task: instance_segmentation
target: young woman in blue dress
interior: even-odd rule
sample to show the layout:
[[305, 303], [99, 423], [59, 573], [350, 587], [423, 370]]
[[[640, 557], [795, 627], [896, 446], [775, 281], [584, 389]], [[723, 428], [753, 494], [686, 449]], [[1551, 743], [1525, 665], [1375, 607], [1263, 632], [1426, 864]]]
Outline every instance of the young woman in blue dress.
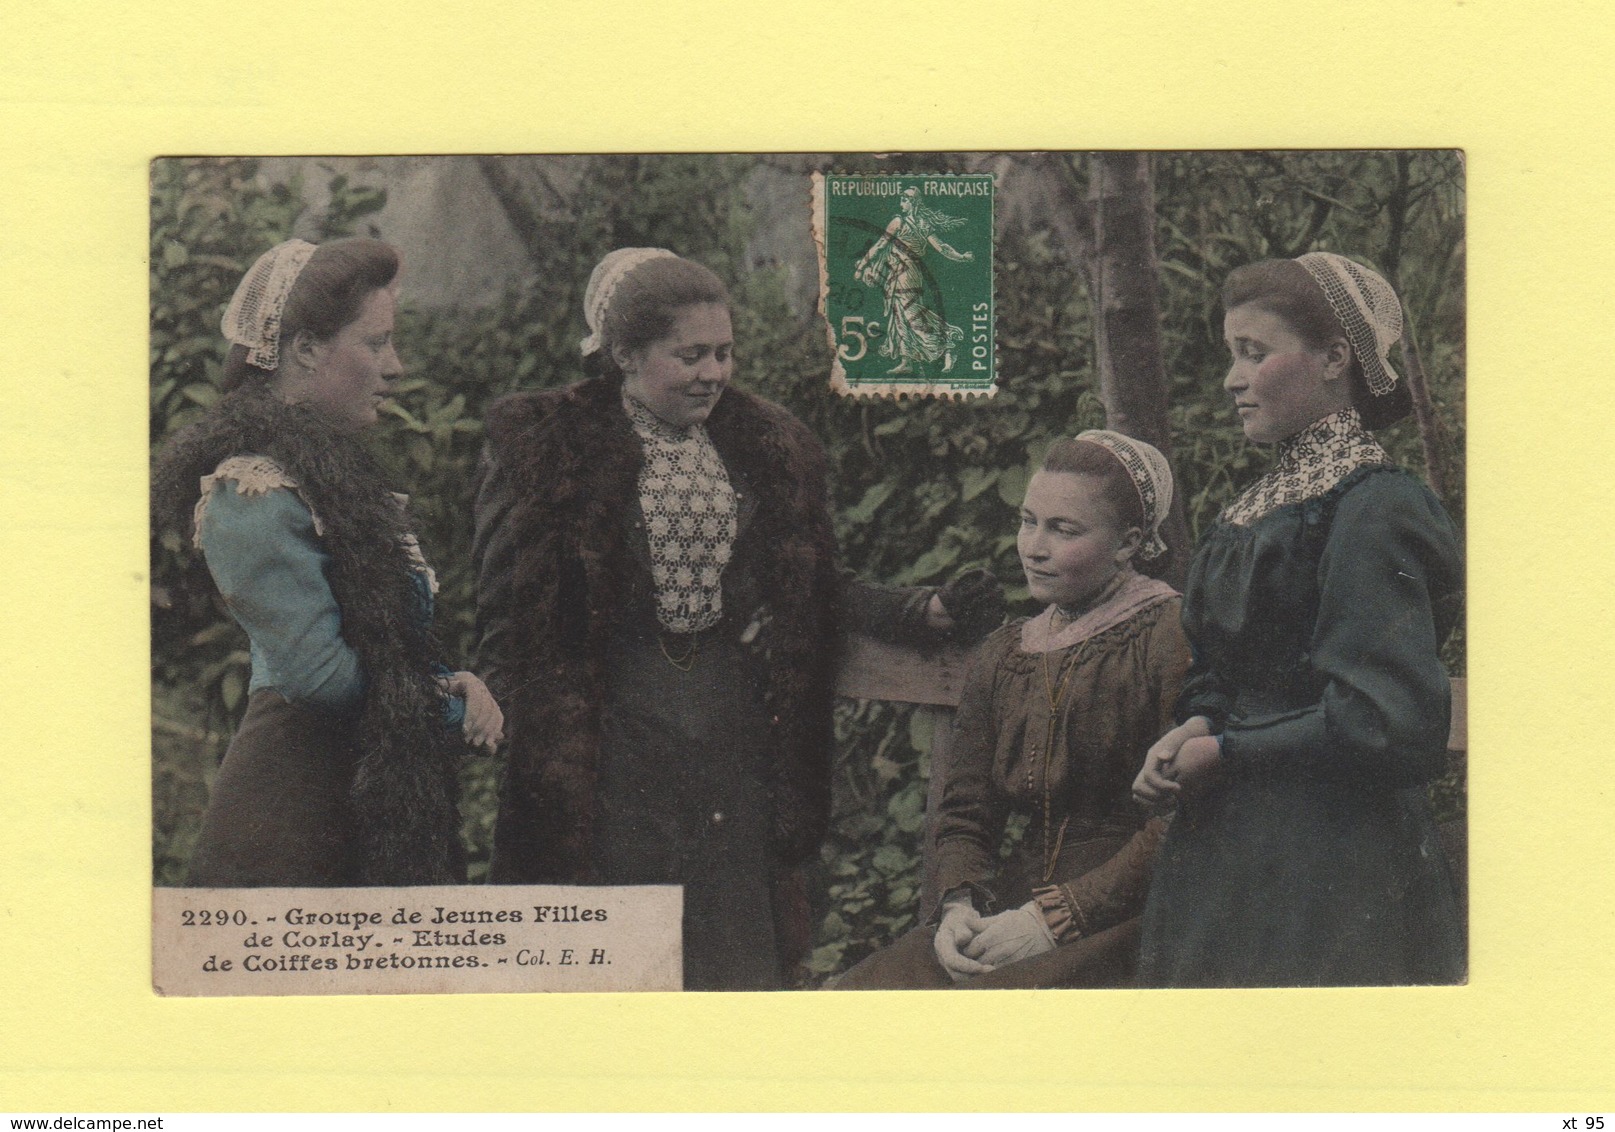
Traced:
[[452, 883], [463, 878], [455, 781], [465, 742], [490, 748], [501, 739], [502, 713], [476, 675], [443, 667], [429, 628], [436, 582], [408, 525], [404, 502], [359, 440], [402, 368], [392, 340], [398, 255], [382, 241], [352, 238], [319, 245], [291, 239], [265, 252], [245, 275], [224, 315], [223, 330], [232, 345], [225, 368], [226, 394], [201, 420], [175, 437], [158, 462], [153, 485], [155, 524], [191, 530], [226, 607], [249, 637], [252, 668], [247, 711], [213, 782], [186, 883], [210, 887]]

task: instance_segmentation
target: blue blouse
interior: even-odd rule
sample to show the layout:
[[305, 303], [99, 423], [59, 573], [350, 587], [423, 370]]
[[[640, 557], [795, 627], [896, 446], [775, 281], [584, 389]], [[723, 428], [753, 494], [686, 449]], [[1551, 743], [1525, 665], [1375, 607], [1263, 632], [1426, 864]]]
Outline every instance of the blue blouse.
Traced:
[[[273, 689], [290, 701], [345, 715], [359, 710], [365, 689], [365, 676], [359, 658], [341, 635], [341, 612], [324, 573], [330, 558], [316, 530], [313, 513], [295, 492], [284, 487], [248, 494], [224, 479], [215, 482], [205, 505], [199, 509], [198, 540], [213, 578], [230, 611], [249, 637], [252, 674], [248, 690]], [[417, 570], [414, 576], [421, 602], [420, 615], [429, 622], [434, 602], [425, 571]], [[456, 695], [445, 703], [445, 727], [457, 729], [463, 724], [466, 703]], [[440, 666], [436, 674], [446, 676], [451, 670]]]

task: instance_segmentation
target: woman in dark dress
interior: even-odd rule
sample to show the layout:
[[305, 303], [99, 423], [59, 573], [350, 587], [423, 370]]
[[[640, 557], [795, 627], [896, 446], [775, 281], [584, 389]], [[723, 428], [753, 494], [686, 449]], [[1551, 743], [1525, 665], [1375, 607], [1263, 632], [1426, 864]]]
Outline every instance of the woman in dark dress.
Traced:
[[564, 388], [514, 394], [492, 406], [476, 513], [480, 655], [490, 685], [510, 716], [510, 758], [502, 788], [491, 877], [501, 883], [676, 884], [684, 886], [684, 985], [691, 990], [776, 988], [806, 945], [807, 909], [800, 867], [817, 851], [828, 824], [835, 661], [844, 607], [881, 605], [918, 634], [948, 617], [937, 593], [850, 594], [837, 570], [823, 449], [805, 426], [774, 404], [730, 385], [734, 364], [729, 294], [711, 270], [662, 249], [628, 248], [610, 253], [594, 270], [585, 293], [584, 381]]
[[1241, 986], [1451, 983], [1465, 978], [1463, 934], [1452, 880], [1425, 797], [1425, 784], [1443, 770], [1451, 687], [1437, 651], [1452, 626], [1462, 583], [1458, 537], [1438, 501], [1415, 476], [1393, 465], [1368, 431], [1404, 416], [1411, 401], [1386, 356], [1403, 328], [1398, 298], [1377, 273], [1339, 255], [1312, 252], [1296, 260], [1262, 262], [1232, 272], [1224, 288], [1225, 336], [1234, 361], [1226, 381], [1247, 438], [1277, 447], [1273, 468], [1227, 506], [1198, 549], [1185, 592], [1184, 624], [1196, 659], [1176, 712], [1180, 723], [1152, 747], [1135, 784], [1135, 796], [1148, 806], [1176, 802], [1144, 916], [1139, 982], [1154, 986]]
[[401, 367], [392, 343], [398, 253], [382, 241], [350, 238], [319, 245], [291, 239], [263, 253], [243, 279], [222, 320], [232, 346], [225, 368], [226, 394], [202, 419], [173, 438], [153, 474], [154, 525], [191, 528], [226, 607], [248, 635], [252, 670], [248, 708], [212, 785], [186, 883], [209, 887], [440, 884], [464, 879], [455, 795], [461, 738], [492, 749], [501, 735], [501, 712], [477, 676], [441, 666], [429, 629], [435, 580], [410, 532], [404, 502], [359, 440]]

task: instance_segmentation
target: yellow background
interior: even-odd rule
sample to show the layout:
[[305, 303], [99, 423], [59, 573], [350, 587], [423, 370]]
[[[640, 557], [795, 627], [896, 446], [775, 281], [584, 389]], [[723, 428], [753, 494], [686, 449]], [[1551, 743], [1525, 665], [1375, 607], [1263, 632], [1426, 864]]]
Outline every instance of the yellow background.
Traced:
[[[0, 1109], [15, 1111], [246, 1109], [988, 1107], [1108, 1109], [1510, 1109], [1594, 1112], [1613, 1107], [1610, 688], [1609, 353], [1615, 173], [1609, 154], [1611, 37], [1603, 4], [1455, 0], [894, 4], [876, 0], [636, 6], [478, 2], [117, 4], [50, 0], [8, 8], [0, 41], [0, 680]], [[147, 160], [159, 154], [831, 149], [1463, 146], [1470, 187], [1470, 619], [1472, 982], [1465, 989], [725, 997], [700, 995], [163, 1000], [150, 993], [146, 480]]]

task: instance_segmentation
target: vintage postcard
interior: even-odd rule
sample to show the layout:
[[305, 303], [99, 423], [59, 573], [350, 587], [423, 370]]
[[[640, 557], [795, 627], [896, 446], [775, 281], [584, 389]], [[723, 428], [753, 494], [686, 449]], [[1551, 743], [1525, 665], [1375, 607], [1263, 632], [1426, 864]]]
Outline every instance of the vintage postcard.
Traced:
[[1448, 985], [1467, 980], [1465, 728], [1465, 161], [1456, 150], [157, 158], [151, 164], [153, 986], [170, 996], [574, 991]]

